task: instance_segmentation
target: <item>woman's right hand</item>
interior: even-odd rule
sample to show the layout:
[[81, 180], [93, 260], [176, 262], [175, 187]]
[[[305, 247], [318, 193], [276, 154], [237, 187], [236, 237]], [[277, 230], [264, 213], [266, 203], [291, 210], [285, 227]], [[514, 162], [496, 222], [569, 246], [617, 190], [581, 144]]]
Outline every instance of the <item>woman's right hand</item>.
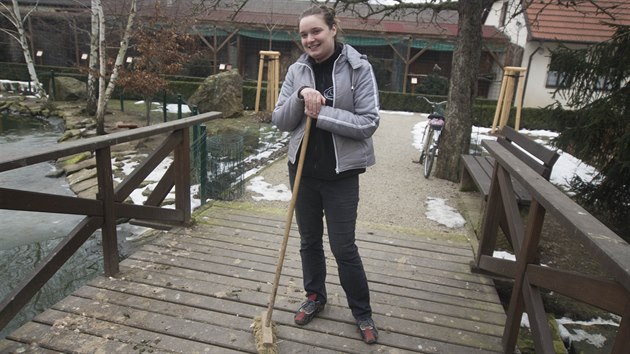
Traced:
[[325, 105], [326, 101], [319, 91], [312, 88], [303, 88], [300, 93], [304, 101], [304, 113], [308, 116], [314, 119], [317, 119], [322, 105]]

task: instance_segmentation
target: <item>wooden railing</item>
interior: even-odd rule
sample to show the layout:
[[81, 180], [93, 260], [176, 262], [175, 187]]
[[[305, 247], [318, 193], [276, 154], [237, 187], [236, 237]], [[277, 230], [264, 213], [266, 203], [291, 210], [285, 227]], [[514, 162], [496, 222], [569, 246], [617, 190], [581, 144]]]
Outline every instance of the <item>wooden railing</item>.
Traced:
[[[514, 353], [523, 310], [528, 314], [537, 353], [554, 353], [551, 334], [541, 295], [541, 289], [546, 289], [621, 316], [621, 322], [614, 342], [613, 353], [630, 353], [630, 245], [545, 179], [495, 141], [486, 140], [481, 143], [496, 160], [489, 197], [484, 212], [479, 249], [474, 269], [487, 274], [513, 279], [513, 285], [503, 337], [504, 353]], [[537, 252], [546, 211], [554, 215], [568, 234], [575, 238], [576, 243], [582, 243], [590, 256], [608, 273], [606, 278], [587, 275], [539, 265]], [[516, 256], [516, 261], [493, 258], [499, 227], [507, 227], [505, 234], [509, 237]], [[525, 228], [513, 191], [511, 176], [528, 190], [532, 197]]]
[[[187, 225], [191, 219], [190, 176], [190, 146], [189, 128], [221, 116], [220, 112], [210, 112], [192, 117], [122, 132], [60, 144], [19, 156], [1, 156], [0, 161], [0, 172], [11, 170], [88, 151], [95, 153], [98, 185], [97, 199], [90, 199], [49, 194], [0, 187], [0, 209], [82, 215], [86, 215], [62, 241], [37, 265], [31, 273], [6, 296], [0, 304], [0, 329], [4, 328], [11, 320], [97, 229], [102, 229], [102, 238], [105, 276], [114, 276], [119, 272], [116, 222], [117, 218], [133, 218]], [[147, 157], [121, 183], [114, 187], [111, 160], [111, 146], [148, 137], [159, 134], [168, 134], [162, 143]], [[123, 202], [170, 153], [173, 153], [173, 162], [147, 199], [144, 205], [136, 205]], [[161, 208], [160, 204], [175, 186], [175, 209]]]

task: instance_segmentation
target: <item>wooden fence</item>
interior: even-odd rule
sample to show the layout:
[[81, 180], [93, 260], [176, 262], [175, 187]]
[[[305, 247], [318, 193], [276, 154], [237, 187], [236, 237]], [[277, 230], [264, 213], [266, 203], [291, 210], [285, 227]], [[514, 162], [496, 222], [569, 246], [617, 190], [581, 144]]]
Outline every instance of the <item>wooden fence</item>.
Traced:
[[[482, 144], [496, 160], [490, 192], [484, 214], [478, 255], [474, 267], [479, 271], [492, 275], [513, 279], [513, 287], [503, 337], [504, 353], [514, 353], [522, 315], [524, 311], [528, 314], [535, 345], [536, 353], [555, 353], [550, 330], [540, 291], [546, 289], [621, 316], [621, 322], [614, 342], [613, 354], [630, 353], [630, 274], [630, 245], [510, 152], [496, 141], [485, 140]], [[575, 241], [583, 244], [588, 253], [607, 273], [605, 278], [539, 265], [537, 252], [546, 211], [551, 213]], [[521, 183], [533, 197], [525, 226], [522, 220], [514, 193], [511, 177]], [[493, 258], [499, 228], [503, 228], [514, 249], [516, 261]]]
[[[95, 153], [98, 185], [98, 192], [95, 199], [90, 199], [49, 194], [0, 187], [0, 209], [82, 215], [86, 215], [74, 228], [33, 270], [21, 283], [6, 296], [0, 304], [0, 329], [5, 327], [9, 322], [97, 229], [102, 229], [102, 238], [105, 276], [113, 276], [119, 272], [116, 224], [117, 218], [132, 218], [165, 222], [184, 225], [189, 223], [191, 217], [190, 182], [190, 127], [220, 117], [220, 112], [211, 112], [187, 118], [117, 133], [60, 144], [52, 148], [48, 147], [18, 156], [3, 156], [0, 160], [0, 172], [11, 170], [88, 151]], [[114, 188], [112, 171], [111, 146], [148, 137], [159, 134], [168, 134], [162, 143], [119, 184]], [[142, 206], [124, 202], [147, 176], [172, 152], [174, 161]], [[161, 208], [160, 204], [175, 186], [175, 208]]]

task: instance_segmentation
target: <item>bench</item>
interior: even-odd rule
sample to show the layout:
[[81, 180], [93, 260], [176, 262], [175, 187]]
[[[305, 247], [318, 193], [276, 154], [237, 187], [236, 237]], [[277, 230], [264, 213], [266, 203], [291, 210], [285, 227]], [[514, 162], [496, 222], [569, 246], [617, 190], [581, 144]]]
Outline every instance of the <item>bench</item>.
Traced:
[[[547, 180], [549, 180], [553, 166], [559, 157], [559, 154], [555, 151], [551, 150], [523, 135], [509, 126], [504, 126], [501, 131], [497, 141], [509, 151]], [[490, 189], [495, 162], [493, 157], [485, 155], [462, 155], [462, 170], [460, 184], [460, 191], [466, 191], [477, 190], [482, 193], [484, 200], [487, 200]], [[512, 179], [515, 194], [518, 204], [522, 206], [530, 205], [531, 200], [531, 194], [517, 181]]]

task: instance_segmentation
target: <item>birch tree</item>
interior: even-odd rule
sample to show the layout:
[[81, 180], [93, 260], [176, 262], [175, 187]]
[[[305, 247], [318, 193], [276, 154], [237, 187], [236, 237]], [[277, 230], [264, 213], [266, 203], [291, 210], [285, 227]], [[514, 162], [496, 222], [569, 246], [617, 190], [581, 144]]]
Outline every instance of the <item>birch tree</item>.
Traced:
[[19, 5], [17, 0], [12, 0], [12, 8], [10, 8], [4, 3], [0, 1], [0, 5], [4, 11], [0, 11], [0, 14], [8, 20], [12, 24], [15, 29], [0, 28], [0, 30], [8, 35], [20, 44], [29, 73], [30, 79], [37, 95], [43, 98], [49, 98], [43, 86], [39, 80], [35, 68], [30, 47], [24, 28], [24, 23], [27, 19], [37, 7], [38, 2], [30, 9], [24, 17], [21, 16]]
[[91, 116], [95, 116], [97, 111], [98, 89], [97, 83], [98, 73], [98, 44], [99, 22], [99, 0], [91, 0], [91, 24], [90, 47], [88, 61], [87, 99], [86, 106], [86, 112]]
[[120, 45], [111, 74], [107, 82], [107, 57], [106, 34], [106, 27], [105, 16], [101, 0], [92, 0], [92, 6], [96, 6], [97, 21], [92, 21], [98, 23], [98, 56], [99, 60], [98, 81], [98, 96], [96, 112], [97, 134], [102, 135], [106, 133], [104, 128], [105, 124], [105, 116], [107, 104], [115, 88], [120, 69], [123, 65], [125, 56], [128, 48], [131, 35], [137, 10], [137, 0], [132, 0], [130, 6], [129, 14], [126, 27]]

